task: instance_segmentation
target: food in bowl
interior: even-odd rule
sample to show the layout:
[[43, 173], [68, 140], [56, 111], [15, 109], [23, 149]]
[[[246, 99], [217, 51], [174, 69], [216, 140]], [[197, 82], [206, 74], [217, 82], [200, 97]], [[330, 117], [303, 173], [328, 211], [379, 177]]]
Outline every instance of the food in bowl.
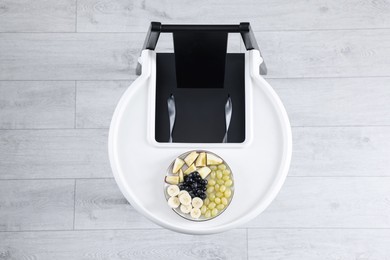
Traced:
[[168, 206], [173, 209], [176, 213], [185, 218], [190, 220], [199, 221], [209, 220], [218, 216], [228, 207], [232, 199], [234, 191], [234, 182], [232, 172], [227, 163], [220, 157], [212, 152], [204, 151], [190, 151], [179, 156], [173, 161], [167, 171], [164, 188]]

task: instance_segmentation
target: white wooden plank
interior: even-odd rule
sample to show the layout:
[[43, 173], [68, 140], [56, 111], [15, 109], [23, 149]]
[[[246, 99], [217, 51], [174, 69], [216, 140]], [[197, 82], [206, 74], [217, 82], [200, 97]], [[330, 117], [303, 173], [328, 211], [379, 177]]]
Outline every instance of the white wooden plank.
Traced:
[[111, 171], [108, 160], [107, 143], [107, 130], [73, 130], [0, 130], [0, 179], [64, 178], [80, 178], [103, 177], [111, 177]]
[[[390, 192], [388, 188], [390, 184], [390, 179], [381, 177], [362, 177], [358, 178], [342, 177], [289, 177], [278, 196], [268, 209], [252, 221], [244, 226], [251, 228], [384, 228], [390, 228], [390, 215], [389, 200]], [[136, 213], [127, 203], [121, 194], [114, 180], [77, 180], [76, 210], [76, 229], [95, 229], [99, 228], [108, 229], [141, 228], [148, 228], [155, 226]]]
[[339, 31], [305, 31], [263, 32], [255, 33], [258, 42], [268, 68], [268, 78], [290, 77], [294, 78], [301, 77], [334, 77], [389, 76], [390, 56], [390, 30], [341, 30]]
[[360, 260], [389, 259], [390, 253], [388, 245], [390, 238], [390, 230], [365, 230], [331, 229], [323, 230], [319, 229], [301, 230], [286, 230], [282, 229], [250, 230], [248, 235], [249, 241], [249, 259], [279, 259], [300, 260], [305, 259], [338, 260], [342, 259], [349, 260]]
[[128, 229], [157, 228], [159, 227], [157, 226], [137, 212], [135, 210], [127, 201], [123, 196], [118, 187], [113, 179], [92, 180], [77, 180], [76, 191], [75, 220], [75, 229]]
[[78, 34], [70, 33], [42, 34], [38, 33], [32, 34], [10, 34], [4, 33], [0, 35], [0, 49], [2, 50], [0, 64], [0, 79], [13, 80], [26, 80], [30, 79], [37, 80], [57, 80], [121, 79], [130, 79], [130, 75], [134, 75], [138, 57], [142, 46], [144, 34]]
[[10, 81], [0, 81], [0, 128], [4, 129], [25, 128], [74, 128], [75, 106], [75, 83], [70, 81], [62, 81], [58, 82], [52, 81], [18, 81], [14, 82]]
[[90, 128], [103, 127], [108, 128], [115, 108], [123, 92], [128, 88], [132, 81], [79, 81], [77, 84], [76, 128], [85, 128], [92, 127]]
[[300, 79], [268, 79], [269, 82], [281, 98], [290, 118], [290, 121], [293, 126], [317, 126], [370, 125], [390, 125], [390, 78], [344, 78]]
[[[69, 34], [0, 34], [0, 47], [2, 51], [0, 62], [0, 80], [42, 80], [128, 80], [132, 78], [144, 37], [144, 33]], [[269, 70], [268, 78], [330, 77], [390, 76], [388, 68], [390, 64], [390, 30], [347, 30], [343, 31], [326, 31], [262, 32], [256, 34]], [[159, 48], [163, 50], [173, 44], [169, 41], [160, 41]]]
[[[381, 78], [328, 78], [306, 79], [267, 79], [281, 98], [289, 115], [292, 126], [343, 126], [390, 125], [390, 88], [388, 87], [390, 83], [390, 78], [385, 77]], [[77, 127], [81, 128], [94, 127], [108, 127], [115, 107], [121, 95], [132, 81], [78, 81], [77, 100]]]
[[2, 0], [0, 4], [0, 32], [74, 32], [76, 27], [76, 0], [47, 1], [41, 0], [27, 1], [29, 0]]
[[0, 233], [0, 252], [7, 259], [55, 259], [59, 260], [78, 259], [179, 259], [247, 259], [246, 230], [235, 230], [222, 234], [207, 236], [194, 236], [184, 235], [165, 230], [108, 230], [106, 231], [74, 231], [52, 232], [14, 232]]
[[6, 181], [2, 180], [0, 183], [0, 231], [42, 230], [73, 229], [74, 190], [74, 180], [50, 180]]
[[297, 176], [390, 176], [390, 163], [389, 159], [390, 151], [390, 127], [302, 127], [295, 127], [293, 130], [293, 151], [290, 175]]
[[247, 224], [248, 227], [277, 228], [384, 228], [390, 228], [390, 191], [389, 187], [390, 183], [390, 178], [374, 177], [351, 178], [345, 177], [320, 177], [316, 178], [304, 177], [290, 177], [286, 182], [278, 196], [265, 212], [259, 216], [254, 220]]
[[160, 21], [164, 23], [228, 23], [251, 22], [255, 30], [286, 30], [331, 29], [378, 28], [390, 28], [389, 16], [390, 6], [387, 1], [360, 1], [356, 0], [348, 1], [327, 0], [321, 1], [310, 1], [300, 0], [291, 2], [282, 0], [271, 1], [261, 0], [248, 0], [237, 2], [232, 0], [218, 1], [184, 1], [176, 0], [167, 2], [163, 1], [133, 1], [117, 0], [113, 1], [103, 0], [78, 0], [78, 30], [92, 32], [144, 32], [151, 21]]

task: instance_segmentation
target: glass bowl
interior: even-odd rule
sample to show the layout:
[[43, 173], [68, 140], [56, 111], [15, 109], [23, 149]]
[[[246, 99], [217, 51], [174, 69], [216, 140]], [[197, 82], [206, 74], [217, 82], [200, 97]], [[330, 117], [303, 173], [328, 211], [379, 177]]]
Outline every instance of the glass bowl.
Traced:
[[[221, 215], [229, 206], [234, 196], [234, 181], [233, 172], [227, 163], [223, 158], [212, 152], [203, 150], [192, 150], [182, 154], [177, 157], [183, 160], [192, 152], [202, 153], [202, 152], [216, 156], [223, 160], [222, 164], [226, 165], [226, 169], [230, 171], [230, 174], [223, 174], [222, 178], [227, 175], [229, 175], [231, 180], [232, 180], [233, 184], [229, 187], [231, 191], [231, 196], [227, 200], [227, 204], [222, 210], [218, 210], [217, 215], [206, 218], [203, 213], [199, 218], [195, 218], [191, 217], [190, 213], [184, 213], [180, 210], [180, 206], [176, 208], [171, 209], [180, 216], [188, 220], [199, 222], [200, 221], [207, 221], [215, 218]], [[170, 197], [167, 192], [167, 188], [172, 184], [165, 183], [165, 176], [178, 176], [178, 174], [173, 174], [172, 172], [174, 164], [176, 157], [171, 163], [168, 168], [164, 177], [164, 194], [167, 201]], [[205, 179], [209, 182], [212, 179], [212, 172], [215, 171], [219, 170], [223, 172], [224, 171], [220, 169], [213, 170]], [[185, 171], [188, 167], [185, 163], [181, 169]], [[223, 179], [219, 179], [215, 176], [215, 181], [219, 180], [223, 181]], [[203, 205], [205, 205], [206, 198], [203, 202]], [[206, 193], [209, 200], [210, 200], [208, 193]], [[216, 168], [210, 165], [209, 167]], [[215, 190], [213, 193], [216, 194]], [[217, 167], [219, 165], [214, 165]], [[209, 183], [207, 185], [209, 188]], [[167, 203], [167, 207], [169, 207], [168, 205]], [[179, 186], [180, 182], [178, 185]]]

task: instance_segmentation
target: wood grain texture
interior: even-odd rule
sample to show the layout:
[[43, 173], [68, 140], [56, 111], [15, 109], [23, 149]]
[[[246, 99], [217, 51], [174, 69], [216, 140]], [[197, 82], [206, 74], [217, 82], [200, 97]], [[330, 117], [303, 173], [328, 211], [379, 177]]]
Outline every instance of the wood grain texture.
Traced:
[[281, 259], [296, 260], [309, 259], [318, 260], [316, 259], [327, 260], [364, 260], [389, 259], [390, 253], [388, 245], [390, 238], [390, 230], [367, 230], [329, 229], [323, 230], [319, 229], [301, 230], [287, 230], [281, 229], [254, 230], [250, 229], [248, 234], [249, 242], [249, 259]]
[[[64, 34], [5, 34], [0, 34], [0, 46], [2, 50], [0, 62], [0, 80], [102, 80], [128, 80], [132, 78], [144, 37], [144, 33]], [[388, 68], [390, 64], [390, 30], [346, 30], [344, 31], [300, 31], [262, 32], [256, 34], [268, 67], [268, 78], [336, 77], [390, 76]], [[158, 47], [162, 50], [172, 45], [171, 41], [159, 41]]]
[[116, 106], [121, 96], [131, 83], [133, 81], [78, 81], [77, 85], [76, 128], [94, 128], [103, 127], [108, 128]]
[[0, 254], [6, 259], [55, 259], [59, 260], [78, 259], [170, 259], [233, 259], [231, 260], [247, 259], [246, 230], [234, 230], [223, 234], [204, 236], [196, 236], [184, 235], [165, 230], [110, 230], [108, 231], [75, 231], [53, 232], [35, 232], [0, 233]]
[[[347, 177], [289, 177], [278, 196], [267, 210], [254, 220], [245, 225], [250, 228], [390, 228], [390, 192], [388, 188], [390, 184], [390, 178], [374, 177], [351, 178]], [[76, 229], [83, 229], [103, 228], [108, 229], [141, 228], [151, 228], [155, 225], [141, 217], [127, 204], [113, 180], [77, 180], [76, 210]]]
[[342, 30], [338, 31], [308, 31], [260, 32], [255, 34], [268, 68], [268, 78], [277, 78], [321, 77], [334, 77], [389, 76], [390, 56], [390, 30]]
[[125, 229], [159, 228], [140, 214], [129, 204], [120, 191], [117, 185], [113, 179], [104, 179], [100, 180], [77, 180], [76, 190], [75, 223], [75, 229]]
[[292, 30], [375, 28], [390, 28], [390, 19], [388, 15], [390, 11], [390, 3], [386, 1], [360, 1], [356, 0], [348, 1], [326, 0], [320, 2], [299, 0], [293, 2], [281, 0], [267, 1], [246, 0], [238, 2], [232, 0], [220, 1], [182, 1], [178, 0], [170, 1], [147, 1], [139, 0], [133, 1], [117, 0], [113, 1], [105, 0], [78, 0], [78, 31], [99, 32], [144, 32], [151, 21], [160, 21], [164, 23], [228, 23], [251, 22], [255, 30]]
[[289, 174], [292, 176], [375, 176], [390, 176], [390, 162], [388, 158], [390, 153], [390, 127], [295, 127], [293, 130], [293, 150], [292, 161]]
[[[282, 100], [289, 115], [292, 126], [343, 126], [390, 125], [390, 101], [390, 78], [329, 78], [307, 79], [267, 79]], [[132, 81], [79, 81], [77, 91], [77, 127], [81, 128], [96, 127], [108, 127], [115, 107], [121, 95]]]
[[75, 106], [75, 83], [70, 81], [69, 82], [63, 81], [59, 82], [51, 81], [18, 81], [14, 82], [10, 81], [0, 81], [0, 128], [5, 129], [42, 128], [74, 128]]
[[302, 177], [289, 177], [275, 200], [265, 211], [254, 220], [247, 224], [247, 227], [278, 228], [295, 228], [299, 227], [306, 228], [390, 228], [390, 178], [372, 177], [361, 178], [323, 177], [314, 178]]
[[386, 125], [390, 125], [390, 78], [350, 78], [294, 79], [270, 79], [268, 80], [282, 100], [293, 126], [344, 126]]
[[0, 183], [0, 231], [40, 230], [72, 229], [73, 225], [74, 189], [74, 180], [39, 180], [17, 181], [6, 181], [2, 180]]
[[74, 32], [76, 25], [76, 1], [74, 0], [48, 1], [44, 0], [36, 0], [32, 1], [24, 0], [2, 0], [0, 3], [0, 32]]
[[134, 70], [136, 65], [138, 56], [141, 49], [144, 35], [142, 34], [75, 34], [71, 33], [63, 34], [59, 33], [55, 34], [9, 34], [5, 33], [0, 35], [0, 49], [4, 50], [0, 53], [0, 79], [13, 80], [26, 80], [30, 79], [37, 80], [60, 80], [117, 79], [130, 79], [130, 75], [135, 74]]
[[20, 130], [16, 131], [0, 130], [0, 179], [20, 179], [47, 178], [51, 179], [58, 178], [80, 178], [103, 177], [111, 177], [111, 170], [109, 166], [107, 150], [107, 130], [78, 130], [73, 129], [69, 130]]

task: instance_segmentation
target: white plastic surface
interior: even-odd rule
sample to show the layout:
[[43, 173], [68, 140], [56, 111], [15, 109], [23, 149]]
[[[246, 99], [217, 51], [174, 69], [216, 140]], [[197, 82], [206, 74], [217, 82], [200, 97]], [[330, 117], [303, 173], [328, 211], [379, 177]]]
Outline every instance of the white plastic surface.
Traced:
[[[279, 98], [270, 86], [259, 74], [259, 66], [262, 60], [257, 50], [248, 51], [245, 55], [246, 130], [246, 139], [244, 143], [210, 144], [157, 143], [154, 138], [154, 126], [156, 65], [156, 55], [154, 51], [144, 50], [141, 57], [142, 69], [142, 74], [128, 89], [123, 95], [114, 113], [110, 128], [108, 148], [111, 165], [115, 179], [123, 194], [135, 209], [155, 223], [166, 228], [179, 232], [191, 234], [210, 234], [225, 231], [236, 227], [252, 219], [262, 212], [277, 195], [286, 177], [290, 163], [292, 148], [291, 127], [285, 110]], [[194, 222], [183, 219], [168, 207], [162, 188], [162, 184], [166, 169], [174, 158], [187, 151], [196, 149], [209, 150], [218, 154], [228, 162], [234, 174], [235, 182], [235, 192], [234, 197], [230, 205], [223, 214], [213, 220], [202, 222]]]

